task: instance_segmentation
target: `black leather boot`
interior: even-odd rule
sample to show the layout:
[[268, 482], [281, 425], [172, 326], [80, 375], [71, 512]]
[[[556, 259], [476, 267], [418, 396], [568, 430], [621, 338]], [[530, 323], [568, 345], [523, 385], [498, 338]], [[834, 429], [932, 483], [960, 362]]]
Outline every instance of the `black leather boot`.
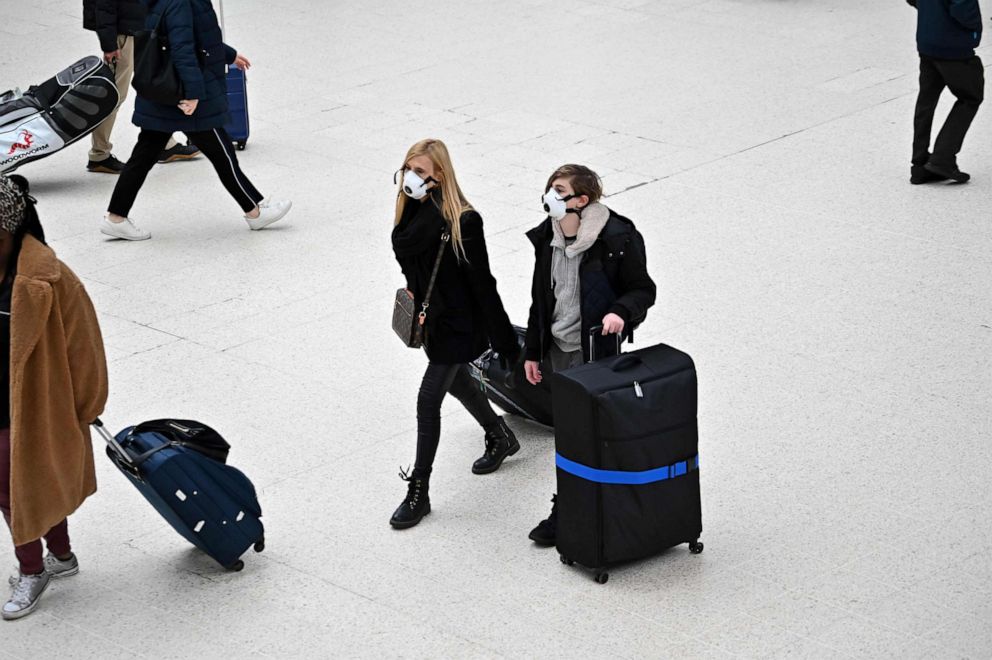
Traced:
[[497, 471], [504, 460], [519, 451], [520, 446], [515, 436], [501, 417], [498, 425], [487, 431], [485, 435], [485, 454], [474, 462], [472, 472], [476, 474], [487, 474]]
[[540, 522], [529, 534], [529, 538], [539, 545], [544, 546], [554, 546], [556, 543], [557, 521], [557, 496], [553, 495], [552, 500], [553, 506], [550, 514], [548, 518]]
[[414, 469], [413, 473], [409, 475], [401, 469], [400, 476], [403, 480], [408, 482], [408, 492], [404, 500], [395, 511], [390, 520], [390, 525], [396, 529], [406, 529], [417, 525], [431, 510], [429, 495], [429, 484], [430, 470]]

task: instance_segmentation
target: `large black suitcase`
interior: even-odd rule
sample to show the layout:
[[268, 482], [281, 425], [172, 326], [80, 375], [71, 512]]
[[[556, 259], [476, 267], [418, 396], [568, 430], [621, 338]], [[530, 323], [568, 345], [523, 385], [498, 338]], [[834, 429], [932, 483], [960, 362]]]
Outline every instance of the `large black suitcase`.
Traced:
[[[545, 426], [553, 426], [551, 393], [547, 377], [536, 386], [529, 383], [524, 375], [522, 361], [515, 365], [511, 365], [509, 370], [503, 368], [500, 362], [498, 353], [491, 349], [471, 363], [472, 372], [491, 401], [508, 413], [520, 416]], [[514, 325], [520, 347], [524, 346], [526, 329]], [[550, 374], [550, 370], [545, 370], [545, 374]]]
[[557, 547], [564, 564], [578, 563], [597, 570], [596, 581], [604, 584], [608, 578], [607, 567], [619, 563], [649, 557], [673, 546], [688, 542], [693, 553], [702, 552], [698, 449], [696, 371], [691, 357], [678, 350], [662, 344], [566, 370], [553, 376], [552, 393], [555, 422], [557, 481]]
[[78, 61], [39, 85], [30, 87], [23, 95], [11, 90], [0, 95], [0, 172], [10, 172], [24, 164], [53, 154], [87, 135], [111, 114], [118, 104], [119, 96], [112, 70], [97, 56], [89, 56]]

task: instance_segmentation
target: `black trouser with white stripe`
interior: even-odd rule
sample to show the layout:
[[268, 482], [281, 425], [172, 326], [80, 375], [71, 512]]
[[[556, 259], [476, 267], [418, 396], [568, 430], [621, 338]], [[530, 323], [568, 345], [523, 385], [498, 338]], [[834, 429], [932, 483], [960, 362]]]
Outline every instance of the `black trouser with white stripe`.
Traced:
[[[246, 213], [254, 209], [263, 198], [241, 170], [231, 140], [223, 127], [209, 131], [185, 132], [186, 136], [211, 162], [225, 187]], [[109, 212], [123, 217], [127, 217], [148, 174], [157, 162], [160, 154], [170, 139], [171, 133], [141, 129], [136, 145], [121, 174], [115, 188], [108, 208]]]

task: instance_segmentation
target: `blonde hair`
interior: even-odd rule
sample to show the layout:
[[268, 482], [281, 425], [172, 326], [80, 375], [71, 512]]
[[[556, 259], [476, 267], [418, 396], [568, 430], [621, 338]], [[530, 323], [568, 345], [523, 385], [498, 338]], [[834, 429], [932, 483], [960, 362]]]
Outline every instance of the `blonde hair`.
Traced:
[[[441, 213], [449, 226], [456, 257], [465, 258], [460, 222], [461, 214], [474, 209], [464, 195], [458, 184], [447, 146], [440, 139], [424, 139], [411, 146], [406, 155], [401, 170], [406, 170], [410, 159], [419, 156], [427, 156], [432, 162], [435, 170], [434, 175], [442, 194]], [[401, 179], [396, 206], [395, 224], [399, 224], [407, 204], [413, 202], [402, 190], [403, 183]]]

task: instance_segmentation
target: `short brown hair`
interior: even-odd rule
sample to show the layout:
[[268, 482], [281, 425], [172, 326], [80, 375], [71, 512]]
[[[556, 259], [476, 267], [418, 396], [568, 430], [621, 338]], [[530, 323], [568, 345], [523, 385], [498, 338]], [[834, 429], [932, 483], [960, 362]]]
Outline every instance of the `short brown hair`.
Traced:
[[601, 179], [595, 172], [586, 166], [575, 164], [565, 164], [556, 169], [548, 180], [545, 192], [551, 189], [553, 183], [556, 179], [563, 178], [567, 179], [576, 195], [586, 195], [589, 199], [589, 203], [597, 202], [602, 196], [603, 192]]

